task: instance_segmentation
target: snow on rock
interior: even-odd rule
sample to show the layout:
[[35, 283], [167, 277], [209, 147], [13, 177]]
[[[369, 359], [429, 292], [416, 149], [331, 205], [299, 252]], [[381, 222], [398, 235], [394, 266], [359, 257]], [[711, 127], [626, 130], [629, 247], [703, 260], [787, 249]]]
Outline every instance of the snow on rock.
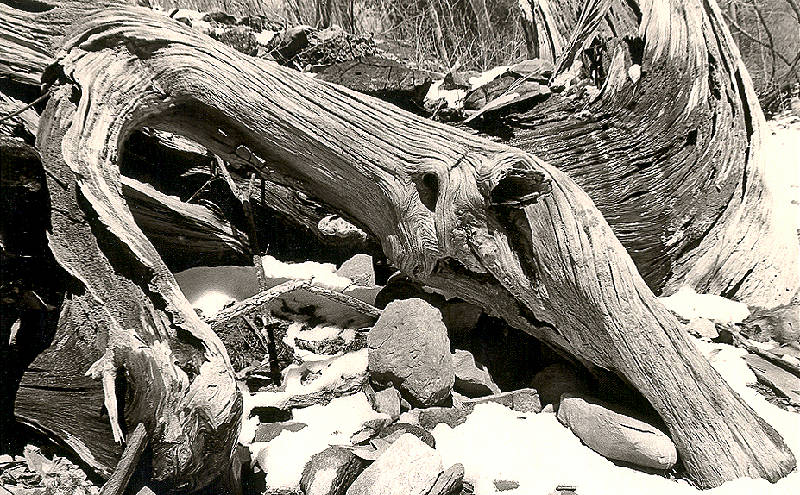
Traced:
[[330, 390], [340, 389], [348, 383], [355, 380], [360, 381], [366, 374], [368, 358], [366, 348], [336, 357], [306, 362], [299, 365], [294, 364], [284, 369], [282, 382], [285, 386], [284, 391], [272, 392], [257, 392], [244, 395], [244, 409], [247, 418], [254, 407], [272, 407], [283, 408], [289, 399], [295, 396]]
[[[734, 480], [712, 490], [699, 490], [683, 480], [674, 480], [616, 465], [587, 447], [550, 413], [523, 414], [494, 403], [478, 404], [463, 424], [453, 428], [443, 423], [433, 429], [437, 447], [446, 466], [461, 462], [465, 468], [465, 480], [475, 485], [475, 495], [496, 494], [493, 480], [502, 479], [517, 480], [519, 488], [502, 493], [517, 495], [552, 492], [557, 485], [576, 485], [579, 495], [642, 495], [740, 495], [744, 494], [781, 495], [800, 492], [800, 474], [796, 471], [774, 484], [762, 479], [744, 479]], [[795, 454], [800, 454], [800, 415], [783, 410], [769, 403], [747, 384], [757, 380], [742, 358], [746, 351], [731, 346], [692, 339], [728, 382], [762, 418], [775, 427]]]
[[255, 442], [250, 445], [250, 450], [255, 463], [266, 473], [267, 489], [278, 490], [299, 490], [300, 482], [304, 468], [314, 454], [321, 452], [332, 445], [350, 445], [350, 437], [362, 428], [365, 423], [372, 420], [388, 420], [387, 415], [374, 412], [365, 394], [359, 393], [352, 395], [334, 399], [327, 405], [316, 405], [293, 411], [292, 420], [308, 425], [299, 431], [284, 430], [273, 440], [263, 443]]
[[202, 310], [203, 316], [208, 317], [212, 316], [232, 301], [237, 302], [248, 298], [256, 294], [259, 289], [257, 277], [254, 267], [237, 266], [224, 266], [208, 267], [203, 266], [190, 268], [175, 274], [176, 281], [192, 307]]
[[442, 457], [433, 449], [411, 434], [404, 434], [397, 439], [376, 461], [361, 473], [347, 491], [347, 495], [423, 495], [427, 494], [443, 471]]
[[684, 286], [672, 295], [668, 297], [658, 298], [664, 306], [682, 319], [689, 320], [696, 318], [705, 318], [716, 323], [739, 323], [750, 315], [750, 311], [745, 304], [711, 294], [698, 294], [690, 287]]
[[476, 89], [492, 81], [503, 74], [504, 74], [509, 70], [510, 66], [497, 66], [478, 75], [469, 79], [469, 82], [471, 86], [471, 90]]
[[300, 263], [287, 263], [280, 261], [269, 255], [262, 256], [262, 265], [264, 269], [265, 277], [269, 279], [276, 279], [281, 281], [290, 280], [310, 280], [314, 285], [338, 291], [343, 290], [352, 284], [351, 280], [336, 274], [336, 266], [331, 263], [320, 263], [312, 261], [308, 261]]

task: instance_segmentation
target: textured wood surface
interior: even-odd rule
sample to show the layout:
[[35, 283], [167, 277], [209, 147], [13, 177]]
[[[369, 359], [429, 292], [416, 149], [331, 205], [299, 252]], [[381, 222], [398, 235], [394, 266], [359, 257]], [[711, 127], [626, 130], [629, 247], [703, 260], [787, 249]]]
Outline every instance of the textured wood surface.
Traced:
[[716, 3], [697, 0], [602, 0], [589, 2], [540, 0], [532, 3], [540, 56], [556, 61], [562, 74], [578, 59], [592, 73], [600, 95], [575, 99], [556, 94], [530, 111], [513, 117], [509, 123], [515, 130], [511, 144], [536, 154], [569, 174], [593, 199], [653, 290], [668, 294], [686, 284], [699, 293], [714, 293], [765, 308], [788, 303], [800, 288], [800, 249], [792, 224], [781, 220], [766, 179], [771, 170], [762, 153], [766, 127], [752, 84]]
[[405, 113], [373, 99], [304, 76], [265, 61], [249, 58], [147, 10], [109, 9], [87, 19], [66, 38], [58, 64], [70, 78], [48, 105], [47, 117], [65, 128], [59, 134], [40, 132], [40, 146], [84, 172], [81, 190], [110, 232], [147, 254], [151, 249], [115, 196], [106, 195], [116, 187], [115, 148], [133, 129], [144, 125], [187, 135], [226, 159], [242, 144], [262, 159], [251, 162], [252, 169], [348, 214], [369, 235], [379, 240], [388, 258], [411, 277], [479, 304], [587, 364], [614, 371], [638, 389], [664, 419], [693, 480], [706, 488], [741, 475], [777, 479], [793, 469], [796, 461], [777, 434], [737, 397], [687, 340], [675, 319], [658, 302], [639, 275], [634, 264], [588, 196], [563, 172], [527, 154]]

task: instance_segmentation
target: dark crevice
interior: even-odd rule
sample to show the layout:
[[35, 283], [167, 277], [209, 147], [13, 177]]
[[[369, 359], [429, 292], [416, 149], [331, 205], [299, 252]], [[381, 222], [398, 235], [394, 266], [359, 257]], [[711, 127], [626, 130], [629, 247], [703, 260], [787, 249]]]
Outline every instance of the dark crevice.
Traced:
[[626, 42], [631, 59], [632, 64], [641, 66], [643, 61], [645, 44], [643, 39], [639, 37], [633, 37], [627, 36], [623, 38], [625, 42]]
[[438, 176], [433, 172], [423, 173], [421, 177], [415, 177], [413, 180], [419, 195], [420, 200], [427, 209], [433, 212], [435, 211], [439, 194], [439, 183]]
[[735, 285], [731, 288], [721, 293], [721, 296], [728, 299], [733, 299], [743, 284], [747, 279], [754, 271], [754, 267], [751, 267]]
[[685, 146], [695, 146], [697, 142], [698, 133], [698, 129], [693, 129], [687, 133], [685, 142]]
[[34, 0], [0, 0], [0, 2], [12, 8], [32, 13], [41, 13], [51, 10], [56, 7], [47, 3]]
[[743, 167], [742, 180], [741, 199], [743, 200], [746, 194], [747, 186], [747, 171], [753, 133], [753, 126], [752, 117], [744, 85], [740, 71], [737, 69], [733, 76], [736, 83], [742, 107], [746, 133], [746, 137], [747, 145], [745, 151], [745, 155]]

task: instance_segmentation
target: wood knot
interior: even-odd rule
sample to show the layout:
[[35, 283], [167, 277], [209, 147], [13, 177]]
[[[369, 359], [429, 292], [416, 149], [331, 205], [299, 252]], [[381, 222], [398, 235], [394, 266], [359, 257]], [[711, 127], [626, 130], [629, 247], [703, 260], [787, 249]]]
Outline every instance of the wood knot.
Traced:
[[552, 191], [552, 180], [543, 172], [536, 169], [536, 162], [530, 157], [523, 153], [502, 153], [490, 160], [483, 163], [478, 172], [479, 183], [481, 191], [488, 201], [490, 205], [517, 208], [522, 208], [530, 204], [536, 203], [539, 197]]

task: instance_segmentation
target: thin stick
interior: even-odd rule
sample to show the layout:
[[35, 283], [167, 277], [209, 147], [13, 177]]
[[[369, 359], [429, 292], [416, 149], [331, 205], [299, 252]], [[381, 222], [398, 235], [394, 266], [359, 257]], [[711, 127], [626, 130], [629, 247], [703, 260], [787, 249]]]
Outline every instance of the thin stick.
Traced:
[[46, 92], [36, 99], [13, 112], [7, 115], [0, 118], [0, 123], [4, 122], [14, 117], [19, 115], [28, 109], [32, 107], [45, 99], [50, 96], [51, 91], [52, 87], [46, 91]]
[[139, 423], [133, 432], [128, 438], [128, 442], [118, 463], [117, 466], [111, 476], [100, 491], [100, 495], [122, 495], [127, 487], [131, 477], [137, 466], [142, 453], [146, 447], [148, 442], [146, 430], [144, 424]]

